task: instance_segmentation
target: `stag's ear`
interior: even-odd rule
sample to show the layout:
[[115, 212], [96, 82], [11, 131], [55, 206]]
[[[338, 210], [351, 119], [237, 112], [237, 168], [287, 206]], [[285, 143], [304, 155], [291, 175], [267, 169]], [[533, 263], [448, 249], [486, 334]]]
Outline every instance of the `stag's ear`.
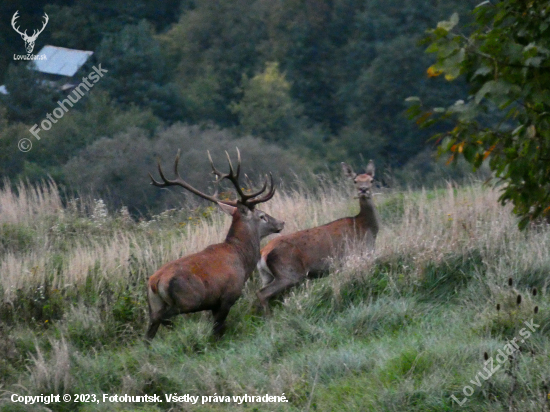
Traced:
[[232, 206], [226, 204], [221, 202], [217, 202], [218, 206], [220, 207], [222, 211], [231, 216], [233, 216], [233, 215], [237, 209], [236, 207]]
[[248, 217], [252, 214], [252, 210], [247, 206], [244, 205], [239, 202], [237, 204], [237, 208], [239, 212], [242, 217]]
[[345, 176], [353, 179], [357, 176], [356, 175], [353, 170], [350, 166], [343, 162], [341, 163], [342, 169], [342, 170]]
[[366, 171], [365, 173], [371, 176], [372, 177], [374, 177], [375, 173], [375, 168], [373, 160], [370, 160], [367, 166]]

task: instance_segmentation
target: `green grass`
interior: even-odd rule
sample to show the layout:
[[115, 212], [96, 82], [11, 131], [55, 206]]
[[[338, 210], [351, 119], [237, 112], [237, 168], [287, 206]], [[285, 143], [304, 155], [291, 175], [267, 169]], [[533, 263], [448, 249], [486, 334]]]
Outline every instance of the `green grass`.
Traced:
[[[272, 316], [258, 317], [253, 310], [259, 281], [255, 276], [247, 283], [243, 296], [231, 310], [224, 338], [215, 341], [209, 312], [176, 317], [173, 329], [163, 327], [149, 348], [142, 341], [147, 321], [145, 281], [162, 263], [221, 240], [228, 222], [215, 210], [173, 211], [137, 224], [128, 220], [122, 212], [107, 211], [99, 202], [44, 210], [29, 204], [20, 215], [15, 208], [1, 224], [10, 230], [0, 254], [0, 411], [43, 411], [43, 406], [11, 403], [10, 395], [71, 394], [143, 394], [214, 395], [283, 395], [288, 403], [208, 403], [196, 405], [161, 403], [62, 403], [46, 405], [51, 411], [162, 411], [177, 410], [220, 411], [224, 410], [299, 411], [548, 411], [546, 382], [550, 382], [550, 302], [547, 289], [550, 264], [550, 230], [545, 228], [519, 233], [509, 210], [498, 206], [494, 192], [475, 186], [434, 191], [385, 193], [376, 198], [383, 226], [374, 257], [353, 249], [347, 259], [336, 263], [328, 276], [303, 283], [272, 304]], [[287, 221], [290, 230], [331, 220], [357, 208], [344, 188], [332, 187], [316, 196], [299, 193], [282, 194], [266, 205], [266, 211]], [[499, 370], [479, 388], [470, 382], [484, 366], [484, 353], [494, 358], [509, 340], [519, 335], [525, 321], [533, 319], [540, 327], [521, 344], [523, 350], [504, 362]], [[0, 208], [18, 204], [17, 194], [0, 193]], [[462, 399], [466, 384], [476, 389], [463, 406], [456, 405], [451, 396]], [[41, 204], [56, 205], [56, 201], [42, 195]]]

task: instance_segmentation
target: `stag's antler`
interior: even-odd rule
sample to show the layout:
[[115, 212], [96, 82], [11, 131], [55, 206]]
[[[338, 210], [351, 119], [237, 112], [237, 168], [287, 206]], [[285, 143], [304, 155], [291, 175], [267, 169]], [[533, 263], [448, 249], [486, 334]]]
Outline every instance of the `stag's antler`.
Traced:
[[[274, 196], [276, 188], [273, 181], [273, 177], [271, 173], [269, 173], [270, 183], [270, 189], [264, 196], [250, 200], [247, 204], [252, 208], [254, 208], [257, 204], [265, 202], [269, 200]], [[257, 192], [253, 197], [257, 196], [263, 192], [267, 186], [267, 177], [264, 184], [264, 185], [261, 191]]]
[[193, 187], [182, 179], [178, 171], [178, 165], [180, 157], [180, 151], [179, 149], [175, 160], [174, 171], [177, 179], [170, 180], [166, 179], [163, 172], [159, 161], [158, 164], [158, 170], [161, 178], [163, 182], [157, 182], [149, 172], [149, 175], [152, 181], [151, 184], [161, 188], [171, 186], [177, 185], [182, 187], [199, 196], [205, 199], [215, 203], [223, 203], [235, 207], [237, 206], [237, 203], [232, 201], [221, 200], [214, 196], [211, 196], [204, 193]]
[[272, 198], [275, 192], [275, 187], [273, 183], [273, 178], [270, 173], [271, 183], [271, 187], [267, 194], [258, 198], [267, 188], [267, 177], [262, 188], [258, 191], [248, 195], [244, 193], [240, 186], [239, 181], [241, 159], [239, 150], [237, 148], [238, 163], [236, 172], [233, 166], [229, 155], [226, 151], [230, 170], [229, 173], [223, 173], [216, 169], [213, 163], [210, 153], [208, 151], [208, 156], [213, 170], [212, 173], [216, 175], [216, 182], [226, 179], [232, 182], [240, 199], [236, 201], [221, 200], [215, 196], [208, 195], [196, 189], [182, 179], [178, 171], [178, 165], [180, 157], [180, 149], [175, 159], [174, 172], [176, 178], [172, 180], [166, 179], [159, 162], [158, 169], [162, 182], [156, 181], [149, 172], [149, 175], [152, 181], [151, 184], [161, 188], [176, 185], [180, 186], [205, 199], [215, 203], [223, 203], [231, 206], [236, 207], [238, 202], [252, 209], [258, 204], [266, 201]]
[[254, 193], [248, 194], [248, 195], [244, 193], [239, 183], [239, 179], [241, 167], [241, 158], [239, 149], [237, 148], [238, 161], [236, 173], [235, 172], [229, 155], [227, 151], [225, 152], [229, 163], [230, 172], [226, 174], [222, 173], [215, 168], [209, 150], [208, 155], [212, 169], [212, 173], [216, 175], [216, 182], [218, 182], [225, 178], [232, 182], [240, 198], [240, 203], [241, 203], [253, 209], [255, 205], [271, 199], [275, 192], [272, 175], [270, 173], [271, 181], [271, 187], [268, 193], [263, 197], [256, 199], [254, 199], [265, 191], [267, 187], [268, 179], [266, 178], [261, 189]]

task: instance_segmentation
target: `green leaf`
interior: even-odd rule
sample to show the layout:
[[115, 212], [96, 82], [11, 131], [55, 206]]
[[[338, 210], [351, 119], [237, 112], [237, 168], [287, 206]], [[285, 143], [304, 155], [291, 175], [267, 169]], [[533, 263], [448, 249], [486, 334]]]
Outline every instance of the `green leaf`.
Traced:
[[500, 80], [496, 81], [493, 80], [486, 82], [476, 94], [475, 99], [476, 104], [479, 104], [484, 97], [489, 93], [493, 98], [497, 97], [497, 98], [508, 95], [512, 90], [517, 90], [517, 86], [515, 87], [506, 81]]
[[512, 135], [515, 136], [519, 135], [520, 131], [521, 131], [526, 127], [523, 125], [521, 125], [519, 126], [512, 131]]
[[470, 144], [469, 145], [465, 145], [463, 152], [464, 157], [469, 163], [473, 163], [476, 155], [477, 153], [477, 148]]
[[541, 63], [542, 63], [543, 59], [542, 57], [533, 57], [526, 59], [524, 63], [527, 66], [536, 67], [540, 67]]
[[466, 55], [464, 48], [460, 48], [456, 53], [446, 58], [441, 62], [440, 67], [445, 73], [445, 78], [450, 81], [453, 80], [460, 75], [461, 71], [461, 64], [464, 60]]
[[491, 73], [494, 70], [490, 67], [486, 66], [481, 66], [475, 71], [472, 77], [472, 79], [478, 76], [483, 76]]
[[440, 21], [437, 25], [438, 28], [442, 28], [448, 32], [454, 28], [458, 23], [459, 21], [459, 17], [458, 13], [454, 12], [448, 21]]

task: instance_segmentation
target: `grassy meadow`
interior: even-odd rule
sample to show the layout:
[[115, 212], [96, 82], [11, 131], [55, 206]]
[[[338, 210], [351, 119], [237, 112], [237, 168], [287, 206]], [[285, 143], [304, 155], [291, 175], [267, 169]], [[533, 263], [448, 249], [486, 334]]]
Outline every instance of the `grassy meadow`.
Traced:
[[[224, 410], [293, 411], [549, 411], [550, 359], [550, 303], [548, 292], [550, 269], [550, 227], [535, 226], [521, 233], [509, 208], [497, 204], [498, 193], [480, 184], [416, 191], [384, 191], [375, 197], [382, 225], [374, 255], [351, 245], [348, 259], [334, 262], [330, 275], [306, 282], [272, 304], [271, 317], [256, 316], [254, 309], [259, 278], [254, 274], [228, 317], [225, 336], [219, 341], [212, 339], [210, 312], [176, 317], [173, 330], [162, 326], [149, 349], [142, 342], [148, 318], [145, 291], [146, 279], [162, 264], [224, 239], [230, 219], [213, 207], [171, 210], [136, 223], [125, 209], [111, 212], [101, 200], [74, 199], [64, 203], [54, 182], [34, 186], [20, 185], [17, 190], [0, 190], [0, 411], [219, 411]], [[286, 222], [284, 233], [318, 225], [359, 211], [348, 181], [338, 184], [320, 181], [317, 193], [304, 189], [281, 191], [261, 209]], [[64, 403], [27, 405], [11, 402], [12, 395], [81, 394], [160, 395], [163, 403]], [[285, 395], [288, 403], [204, 403], [166, 402], [164, 395]], [[524, 338], [519, 350], [497, 362], [497, 356], [512, 338]], [[500, 369], [485, 381], [477, 373], [486, 374], [486, 356]], [[521, 332], [532, 318], [537, 327], [528, 338]]]

